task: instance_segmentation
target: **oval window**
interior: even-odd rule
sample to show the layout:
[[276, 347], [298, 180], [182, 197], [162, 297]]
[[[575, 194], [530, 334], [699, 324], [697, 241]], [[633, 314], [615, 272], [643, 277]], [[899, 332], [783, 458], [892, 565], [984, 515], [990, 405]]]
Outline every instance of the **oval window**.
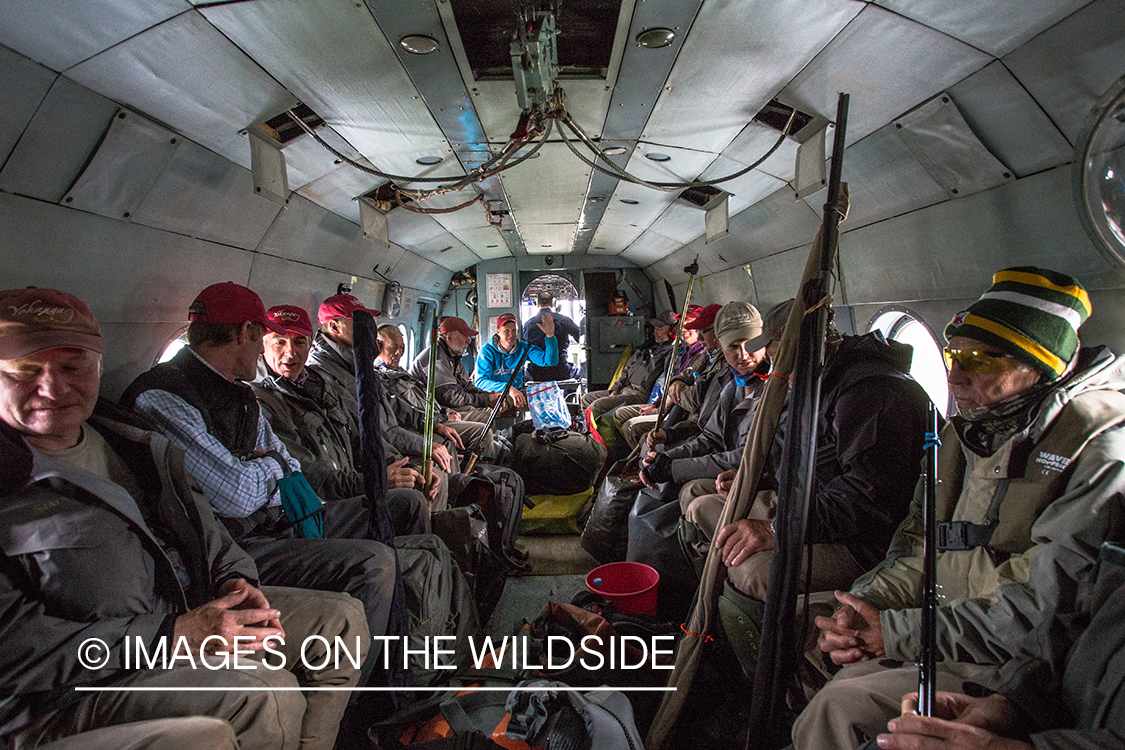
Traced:
[[950, 413], [950, 398], [946, 377], [947, 373], [940, 346], [928, 327], [910, 311], [896, 307], [885, 308], [875, 315], [869, 326], [868, 331], [878, 330], [888, 339], [913, 346], [913, 353], [910, 374], [923, 388], [937, 407], [943, 418]]

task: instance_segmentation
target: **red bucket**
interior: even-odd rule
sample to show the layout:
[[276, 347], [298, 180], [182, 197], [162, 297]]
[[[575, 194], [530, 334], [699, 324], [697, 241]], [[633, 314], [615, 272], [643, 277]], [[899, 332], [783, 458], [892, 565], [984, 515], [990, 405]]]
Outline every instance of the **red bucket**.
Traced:
[[588, 590], [602, 596], [609, 601], [613, 602], [619, 612], [628, 614], [656, 615], [657, 587], [660, 577], [658, 571], [646, 564], [634, 562], [614, 562], [597, 567], [588, 573], [585, 580]]

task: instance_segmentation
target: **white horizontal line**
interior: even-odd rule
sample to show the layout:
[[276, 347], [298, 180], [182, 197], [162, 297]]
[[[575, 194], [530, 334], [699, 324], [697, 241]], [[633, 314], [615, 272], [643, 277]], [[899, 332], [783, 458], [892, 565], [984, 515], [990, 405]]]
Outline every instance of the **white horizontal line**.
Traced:
[[562, 687], [556, 686], [534, 687], [478, 687], [474, 686], [462, 687], [347, 687], [336, 686], [314, 687], [289, 686], [266, 688], [240, 687], [202, 687], [198, 686], [176, 687], [129, 686], [115, 687], [77, 686], [73, 689], [77, 692], [331, 692], [335, 691], [358, 692], [517, 692], [542, 692], [546, 691], [591, 693], [598, 692], [674, 692], [678, 689], [674, 687], [635, 687], [631, 688], [597, 687]]

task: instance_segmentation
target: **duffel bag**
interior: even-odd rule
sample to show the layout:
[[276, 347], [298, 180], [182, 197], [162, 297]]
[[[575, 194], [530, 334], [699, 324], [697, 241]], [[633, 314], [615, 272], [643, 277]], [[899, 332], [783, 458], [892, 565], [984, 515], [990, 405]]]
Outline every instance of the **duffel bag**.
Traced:
[[580, 493], [590, 488], [605, 462], [607, 449], [589, 436], [568, 430], [560, 439], [552, 439], [536, 430], [536, 433], [519, 435], [515, 440], [510, 463], [523, 479], [528, 492], [533, 495], [545, 494], [568, 495]]
[[611, 467], [599, 490], [581, 538], [582, 547], [601, 563], [625, 561], [628, 541], [628, 518], [638, 493], [643, 487], [633, 472], [625, 476], [629, 463], [620, 460]]
[[658, 599], [658, 615], [667, 619], [686, 619], [699, 582], [693, 567], [685, 558], [681, 547], [678, 528], [682, 513], [675, 492], [665, 491], [664, 495], [657, 491], [643, 489], [638, 494], [627, 518], [627, 561], [645, 563], [659, 572]]

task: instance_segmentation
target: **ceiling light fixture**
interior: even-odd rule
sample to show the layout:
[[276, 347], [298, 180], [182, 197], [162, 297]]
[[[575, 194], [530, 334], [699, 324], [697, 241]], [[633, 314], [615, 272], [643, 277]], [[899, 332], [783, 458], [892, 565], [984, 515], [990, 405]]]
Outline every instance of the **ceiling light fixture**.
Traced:
[[613, 146], [603, 149], [603, 153], [607, 155], [620, 155], [626, 153], [627, 149], [621, 146]]
[[652, 152], [645, 154], [645, 158], [657, 162], [666, 162], [671, 160], [671, 156], [667, 154], [656, 152]]
[[634, 199], [620, 199], [621, 203], [629, 205], [635, 205], [639, 204], [639, 201]]
[[676, 36], [675, 32], [671, 29], [658, 27], [643, 30], [637, 35], [636, 41], [639, 46], [650, 49], [656, 49], [668, 46], [673, 42]]
[[429, 166], [438, 164], [442, 162], [443, 158], [439, 156], [424, 156], [415, 160], [418, 165]]
[[409, 35], [400, 38], [400, 45], [408, 52], [412, 54], [423, 55], [434, 53], [438, 48], [438, 42], [432, 37], [425, 35]]

